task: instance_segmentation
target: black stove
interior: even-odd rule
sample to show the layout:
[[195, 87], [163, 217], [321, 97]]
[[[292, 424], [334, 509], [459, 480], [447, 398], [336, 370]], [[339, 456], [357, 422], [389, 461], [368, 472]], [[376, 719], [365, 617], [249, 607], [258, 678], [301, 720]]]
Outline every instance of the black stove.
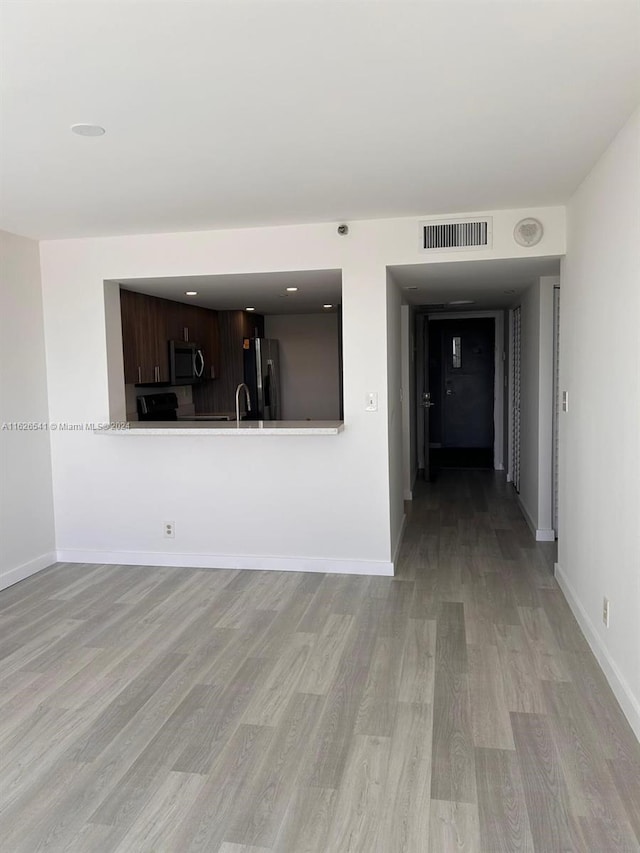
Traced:
[[172, 392], [166, 392], [139, 396], [137, 399], [137, 410], [140, 421], [176, 421], [178, 404], [177, 395]]

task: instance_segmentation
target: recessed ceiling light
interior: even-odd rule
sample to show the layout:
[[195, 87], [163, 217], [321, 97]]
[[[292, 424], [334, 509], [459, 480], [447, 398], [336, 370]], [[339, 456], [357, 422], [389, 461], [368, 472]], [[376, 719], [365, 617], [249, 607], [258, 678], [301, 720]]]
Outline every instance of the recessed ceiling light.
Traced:
[[105, 134], [105, 128], [95, 124], [79, 123], [71, 126], [71, 131], [78, 135], [88, 137], [97, 137]]
[[475, 300], [467, 300], [463, 299], [461, 300], [454, 300], [449, 302], [448, 304], [451, 305], [461, 305], [474, 304]]
[[186, 290], [185, 295], [190, 296], [196, 296], [198, 292], [196, 291], [187, 291]]
[[328, 309], [332, 308], [334, 306], [331, 304], [325, 304], [324, 303], [323, 308]]
[[418, 288], [417, 286], [405, 286], [403, 289], [411, 291], [415, 291], [419, 289]]
[[289, 292], [295, 292], [299, 289], [296, 287], [288, 287], [285, 289]]
[[246, 307], [245, 310], [251, 312], [256, 310], [255, 307]]
[[506, 289], [508, 290], [504, 290], [504, 293], [508, 295], [516, 294], [515, 293], [515, 289]]

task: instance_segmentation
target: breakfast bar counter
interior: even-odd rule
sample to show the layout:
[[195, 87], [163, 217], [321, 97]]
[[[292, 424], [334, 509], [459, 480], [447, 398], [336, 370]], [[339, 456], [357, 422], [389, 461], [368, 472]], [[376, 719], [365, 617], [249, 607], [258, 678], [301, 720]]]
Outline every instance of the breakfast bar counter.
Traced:
[[148, 435], [171, 436], [192, 436], [196, 435], [219, 436], [335, 435], [345, 430], [343, 421], [325, 421], [321, 420], [299, 421], [276, 421], [246, 420], [239, 423], [228, 421], [179, 420], [166, 422], [132, 421], [96, 429], [95, 433], [101, 435]]

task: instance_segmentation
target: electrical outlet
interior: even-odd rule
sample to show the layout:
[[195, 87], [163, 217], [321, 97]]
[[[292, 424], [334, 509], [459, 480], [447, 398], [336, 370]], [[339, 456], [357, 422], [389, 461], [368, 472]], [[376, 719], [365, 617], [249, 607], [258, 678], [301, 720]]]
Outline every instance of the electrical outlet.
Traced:
[[602, 620], [607, 629], [609, 626], [609, 600], [604, 596], [603, 601]]
[[564, 412], [568, 412], [569, 408], [569, 395], [568, 391], [563, 391], [562, 394], [562, 411]]
[[164, 538], [175, 538], [175, 523], [172, 521], [165, 521], [163, 527], [164, 525]]

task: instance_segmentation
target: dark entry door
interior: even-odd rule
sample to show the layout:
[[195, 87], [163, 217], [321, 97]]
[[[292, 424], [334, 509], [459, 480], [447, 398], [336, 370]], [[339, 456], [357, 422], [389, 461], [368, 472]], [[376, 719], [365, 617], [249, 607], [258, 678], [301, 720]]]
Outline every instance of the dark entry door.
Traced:
[[433, 321], [429, 323], [430, 358], [430, 385], [435, 406], [430, 410], [430, 437], [433, 449], [432, 458], [436, 465], [451, 463], [463, 467], [480, 465], [488, 467], [493, 466], [494, 418], [494, 320], [487, 318]]

